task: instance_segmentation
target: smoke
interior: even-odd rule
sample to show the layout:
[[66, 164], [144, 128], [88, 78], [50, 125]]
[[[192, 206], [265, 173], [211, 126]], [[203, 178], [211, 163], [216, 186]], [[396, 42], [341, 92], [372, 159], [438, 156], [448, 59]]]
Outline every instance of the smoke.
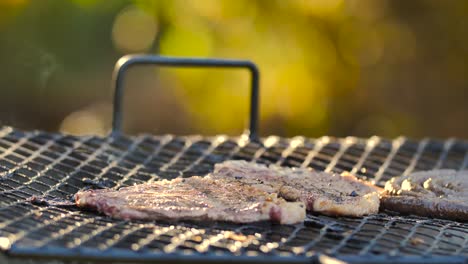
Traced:
[[39, 86], [41, 90], [46, 88], [52, 76], [56, 73], [58, 68], [61, 68], [58, 62], [56, 57], [51, 53], [50, 53], [43, 51], [39, 58], [38, 76], [38, 80]]

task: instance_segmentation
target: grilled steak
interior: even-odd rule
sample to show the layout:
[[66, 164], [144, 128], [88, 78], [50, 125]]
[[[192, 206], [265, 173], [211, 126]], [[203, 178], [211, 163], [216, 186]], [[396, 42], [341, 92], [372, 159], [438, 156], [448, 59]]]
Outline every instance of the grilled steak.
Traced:
[[329, 215], [360, 216], [377, 213], [379, 209], [379, 191], [377, 187], [362, 181], [349, 173], [345, 173], [341, 175], [332, 173], [319, 172], [308, 169], [292, 168], [288, 168], [272, 165], [268, 166], [242, 161], [227, 161], [216, 165], [212, 177], [217, 178], [246, 183], [270, 193], [278, 193], [279, 196], [289, 201], [301, 201], [306, 204], [307, 210]]
[[241, 182], [228, 181], [221, 179], [203, 178], [195, 176], [190, 178], [183, 179], [179, 178], [170, 181], [164, 180], [152, 183], [138, 185], [122, 188], [118, 191], [109, 189], [80, 191], [74, 196], [78, 206], [93, 208], [111, 217], [125, 219], [138, 219], [157, 220], [161, 219], [172, 220], [220, 220], [243, 223], [265, 220], [270, 220], [284, 224], [293, 224], [303, 221], [305, 217], [305, 208], [302, 202], [288, 202], [281, 198], [277, 198], [275, 194], [269, 193]]
[[423, 171], [404, 176], [393, 178], [386, 183], [384, 193], [381, 199], [381, 204], [384, 209], [401, 213], [457, 220], [468, 221], [468, 171], [440, 170], [435, 170], [431, 171]]

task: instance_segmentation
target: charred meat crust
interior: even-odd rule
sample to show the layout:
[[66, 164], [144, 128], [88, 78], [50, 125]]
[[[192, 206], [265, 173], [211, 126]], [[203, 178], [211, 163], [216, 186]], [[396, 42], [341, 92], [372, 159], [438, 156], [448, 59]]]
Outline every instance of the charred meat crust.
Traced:
[[406, 215], [417, 215], [435, 218], [450, 219], [460, 221], [468, 221], [468, 205], [456, 205], [449, 201], [430, 201], [419, 198], [421, 197], [401, 196], [385, 196], [381, 198], [381, 205], [384, 210], [395, 212]]

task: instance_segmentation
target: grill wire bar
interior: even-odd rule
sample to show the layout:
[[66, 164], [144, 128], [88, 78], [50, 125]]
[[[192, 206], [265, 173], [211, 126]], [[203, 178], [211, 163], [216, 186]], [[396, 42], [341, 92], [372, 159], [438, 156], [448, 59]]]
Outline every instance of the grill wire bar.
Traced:
[[362, 218], [332, 217], [309, 214], [305, 222], [297, 225], [280, 225], [264, 222], [243, 225], [223, 222], [209, 222], [127, 221], [112, 219], [90, 211], [82, 211], [73, 206], [45, 206], [28, 201], [32, 196], [68, 200], [90, 181], [104, 182], [115, 189], [125, 186], [158, 180], [203, 175], [212, 171], [214, 164], [227, 159], [252, 160], [259, 163], [296, 167], [309, 167], [319, 170], [355, 172], [361, 179], [374, 180], [379, 187], [392, 176], [435, 168], [466, 169], [468, 153], [468, 142], [454, 139], [444, 141], [429, 139], [417, 141], [401, 137], [393, 140], [377, 137], [367, 139], [322, 137], [317, 139], [268, 137], [258, 142], [247, 141], [241, 137], [161, 136], [144, 135], [133, 137], [118, 135], [111, 137], [81, 137], [41, 132], [24, 132], [5, 126], [0, 131], [0, 248], [9, 257], [50, 257], [67, 259], [148, 261], [163, 260], [185, 260], [218, 261], [230, 260], [264, 262], [319, 262], [328, 257], [355, 263], [387, 263], [400, 262], [423, 263], [466, 263], [468, 259], [468, 223], [413, 216], [405, 216], [383, 213]]

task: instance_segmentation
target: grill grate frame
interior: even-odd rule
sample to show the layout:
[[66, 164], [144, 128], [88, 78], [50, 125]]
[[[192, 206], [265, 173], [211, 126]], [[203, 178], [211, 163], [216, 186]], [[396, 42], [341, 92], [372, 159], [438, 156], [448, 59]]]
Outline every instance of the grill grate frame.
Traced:
[[153, 222], [116, 220], [72, 207], [42, 206], [32, 204], [27, 201], [32, 195], [66, 199], [85, 186], [82, 179], [105, 180], [114, 188], [156, 180], [205, 174], [211, 171], [214, 164], [227, 159], [244, 159], [266, 164], [274, 163], [282, 166], [311, 167], [315, 169], [340, 172], [345, 170], [353, 172], [363, 179], [375, 180], [380, 186], [392, 176], [409, 173], [415, 170], [424, 170], [437, 168], [466, 169], [468, 165], [468, 142], [455, 139], [442, 140], [426, 139], [417, 141], [402, 137], [390, 140], [373, 136], [368, 139], [323, 137], [315, 139], [301, 137], [287, 138], [271, 136], [254, 143], [245, 137], [158, 136], [144, 135], [133, 137], [120, 136], [110, 137], [81, 137], [36, 131], [25, 132], [4, 126], [0, 131], [0, 248], [10, 256], [40, 256], [47, 257], [128, 260], [220, 260], [231, 259], [255, 261], [285, 261], [310, 262], [322, 254], [354, 262], [391, 262], [396, 261], [431, 262], [468, 262], [468, 223], [420, 217], [380, 214], [361, 218], [337, 218], [309, 214], [304, 224], [284, 226], [263, 222], [244, 225], [220, 222], [199, 223], [187, 221], [175, 223], [164, 221]]

